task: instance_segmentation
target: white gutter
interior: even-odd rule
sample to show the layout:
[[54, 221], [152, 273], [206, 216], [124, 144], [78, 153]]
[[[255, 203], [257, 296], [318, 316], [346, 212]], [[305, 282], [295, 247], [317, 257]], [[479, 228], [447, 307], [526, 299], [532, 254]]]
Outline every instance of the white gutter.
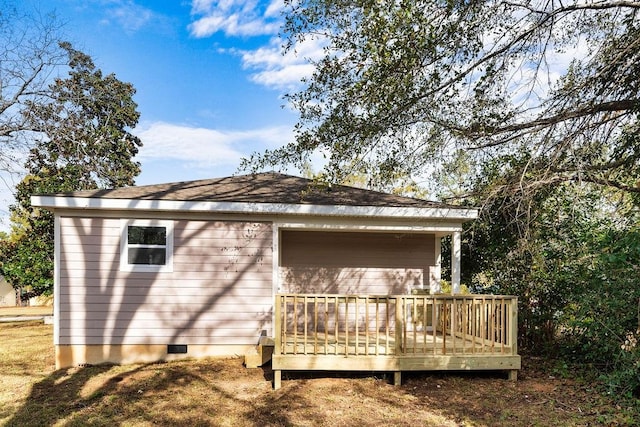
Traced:
[[224, 213], [234, 213], [288, 215], [372, 217], [407, 218], [421, 218], [444, 219], [465, 221], [477, 218], [478, 213], [476, 209], [454, 208], [396, 207], [357, 206], [268, 203], [225, 202], [203, 201], [146, 200], [140, 199], [114, 199], [47, 196], [31, 196], [31, 205], [51, 209], [114, 210], [173, 211]]

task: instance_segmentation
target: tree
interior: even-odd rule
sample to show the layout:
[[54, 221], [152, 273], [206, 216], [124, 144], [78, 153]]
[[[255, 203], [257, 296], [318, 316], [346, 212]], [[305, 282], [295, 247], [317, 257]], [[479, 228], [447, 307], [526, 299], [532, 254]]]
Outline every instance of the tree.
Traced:
[[495, 183], [488, 195], [511, 193], [532, 194], [538, 189], [566, 182], [588, 182], [639, 193], [640, 149], [638, 114], [640, 100], [640, 26], [640, 3], [628, 0], [570, 1], [413, 1], [385, 2], [369, 0], [346, 2], [319, 0], [288, 1], [286, 16], [287, 49], [295, 49], [298, 42], [316, 39], [324, 43], [325, 56], [315, 63], [316, 71], [305, 83], [305, 89], [287, 97], [300, 113], [296, 141], [282, 148], [254, 155], [247, 164], [256, 168], [291, 163], [300, 167], [314, 151], [327, 155], [326, 176], [338, 181], [355, 170], [369, 174], [371, 185], [383, 185], [395, 175], [426, 176], [439, 170], [461, 150], [468, 154], [472, 173], [484, 163], [516, 156], [521, 160], [501, 182]]
[[111, 188], [133, 184], [141, 166], [133, 160], [142, 142], [128, 130], [137, 124], [139, 116], [133, 97], [135, 90], [131, 84], [119, 81], [113, 74], [105, 75], [94, 64], [90, 57], [74, 48], [68, 43], [61, 43], [61, 48], [67, 53], [70, 70], [67, 79], [56, 78], [49, 86], [49, 94], [47, 103], [28, 101], [24, 119], [36, 140], [26, 163], [27, 175], [17, 186], [17, 205], [12, 207], [12, 221], [16, 238], [11, 241], [5, 241], [0, 249], [0, 270], [16, 288], [20, 289], [26, 298], [51, 291], [53, 283], [53, 214], [33, 208], [30, 203], [30, 196], [39, 193], [52, 193], [99, 188]]
[[[26, 166], [30, 173], [40, 178], [64, 177], [75, 190], [100, 187], [111, 188], [132, 185], [135, 177], [140, 173], [140, 165], [133, 160], [142, 141], [127, 130], [137, 124], [140, 115], [133, 97], [135, 90], [131, 84], [119, 81], [113, 73], [105, 76], [97, 69], [89, 56], [75, 49], [66, 41], [59, 45], [68, 55], [70, 71], [67, 79], [55, 79], [50, 86], [50, 102], [43, 103], [27, 102], [26, 120], [32, 130], [42, 136], [31, 151]], [[18, 200], [24, 207], [28, 203], [18, 195]], [[62, 187], [70, 185], [59, 182]]]
[[48, 85], [52, 73], [56, 68], [64, 63], [65, 53], [59, 45], [61, 26], [54, 14], [42, 15], [36, 11], [29, 13], [21, 9], [13, 2], [0, 0], [0, 172], [15, 172], [21, 165], [25, 154], [32, 145], [31, 134], [32, 129], [25, 115], [29, 104], [46, 102]]
[[628, 0], [564, 1], [517, 1], [420, 0], [380, 1], [286, 0], [285, 50], [295, 50], [300, 43], [313, 41], [324, 45], [324, 55], [301, 91], [286, 97], [300, 113], [295, 142], [284, 147], [253, 155], [244, 165], [253, 169], [284, 164], [302, 165], [316, 152], [328, 159], [322, 177], [338, 182], [355, 173], [367, 174], [369, 187], [388, 187], [398, 175], [432, 183], [431, 194], [445, 187], [455, 202], [483, 207], [480, 218], [466, 233], [463, 281], [477, 291], [518, 294], [520, 301], [520, 340], [528, 350], [549, 349], [563, 331], [562, 349], [570, 358], [602, 367], [614, 389], [640, 394], [640, 379], [637, 278], [639, 245], [637, 225], [640, 200], [640, 30], [640, 2]]

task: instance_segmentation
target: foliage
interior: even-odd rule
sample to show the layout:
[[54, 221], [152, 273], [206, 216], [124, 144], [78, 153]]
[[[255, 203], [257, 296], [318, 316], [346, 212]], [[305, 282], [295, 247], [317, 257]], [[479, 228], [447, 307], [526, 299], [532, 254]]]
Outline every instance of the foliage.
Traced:
[[257, 168], [285, 164], [303, 165], [315, 151], [327, 157], [326, 177], [336, 182], [355, 172], [367, 173], [374, 188], [398, 175], [417, 177], [446, 173], [446, 164], [456, 160], [460, 150], [468, 156], [472, 167], [523, 153], [529, 158], [510, 177], [494, 187], [495, 192], [534, 193], [538, 189], [564, 182], [588, 182], [640, 192], [635, 184], [640, 168], [637, 131], [640, 83], [635, 77], [640, 71], [640, 3], [630, 1], [562, 2], [375, 1], [289, 0], [286, 15], [287, 49], [295, 49], [300, 42], [316, 41], [324, 45], [324, 57], [315, 63], [316, 70], [300, 92], [288, 95], [288, 100], [300, 113], [296, 141], [280, 149], [254, 155], [244, 166]]
[[[57, 79], [49, 86], [51, 102], [41, 103], [28, 102], [27, 120], [32, 130], [43, 136], [32, 150], [26, 165], [29, 171], [40, 178], [57, 179], [62, 187], [62, 178], [72, 181], [76, 190], [99, 187], [116, 187], [131, 185], [140, 171], [140, 165], [132, 160], [141, 144], [139, 138], [130, 133], [127, 129], [136, 125], [139, 118], [137, 106], [132, 97], [135, 91], [132, 85], [118, 80], [114, 74], [104, 75], [101, 70], [97, 69], [89, 56], [72, 48], [69, 43], [63, 42], [60, 47], [67, 52], [70, 71], [67, 79]], [[18, 194], [20, 203], [26, 205]]]
[[28, 174], [16, 187], [17, 205], [12, 207], [12, 222], [14, 226], [11, 241], [3, 241], [0, 250], [0, 270], [15, 287], [28, 297], [51, 292], [53, 283], [53, 214], [31, 207], [30, 198], [32, 194], [47, 194], [106, 187], [132, 185], [140, 170], [139, 164], [132, 160], [142, 142], [127, 130], [136, 125], [139, 117], [137, 106], [132, 98], [135, 91], [131, 84], [119, 81], [113, 74], [104, 76], [87, 55], [74, 49], [67, 43], [61, 43], [61, 48], [67, 52], [70, 70], [67, 79], [57, 78], [49, 85], [48, 102], [28, 102], [29, 108], [25, 115], [25, 120], [38, 138], [26, 162]]
[[[439, 294], [446, 295], [451, 295], [451, 282], [446, 280], [441, 280], [440, 286], [441, 286]], [[462, 295], [468, 295], [471, 293], [467, 285], [463, 284], [461, 284], [459, 294]]]
[[564, 352], [571, 360], [598, 367], [603, 373], [603, 378], [612, 391], [640, 397], [640, 348], [637, 343], [640, 338], [640, 290], [637, 279], [640, 268], [640, 227], [636, 224], [624, 230], [606, 230], [592, 235], [593, 239], [588, 243], [593, 246], [595, 254], [588, 262], [580, 263], [577, 269], [577, 275], [581, 280], [576, 281], [577, 291], [572, 294], [562, 317], [567, 329], [564, 334]]
[[482, 220], [469, 227], [463, 257], [466, 261], [462, 279], [476, 292], [515, 294], [519, 297], [519, 339], [521, 348], [527, 352], [541, 354], [561, 354], [570, 363], [578, 363], [598, 370], [612, 392], [640, 395], [640, 353], [637, 346], [640, 294], [636, 275], [640, 267], [640, 237], [636, 207], [629, 195], [615, 191], [597, 191], [588, 185], [580, 187], [562, 185], [531, 202], [528, 208], [533, 214], [527, 224], [514, 220], [513, 204], [507, 197], [485, 209]]
[[53, 288], [53, 257], [52, 246], [48, 243], [53, 241], [53, 236], [50, 230], [40, 230], [45, 227], [37, 227], [37, 231], [43, 231], [47, 233], [36, 239], [24, 238], [17, 241], [0, 241], [0, 273], [19, 291], [21, 299], [27, 299], [39, 295], [51, 295]]

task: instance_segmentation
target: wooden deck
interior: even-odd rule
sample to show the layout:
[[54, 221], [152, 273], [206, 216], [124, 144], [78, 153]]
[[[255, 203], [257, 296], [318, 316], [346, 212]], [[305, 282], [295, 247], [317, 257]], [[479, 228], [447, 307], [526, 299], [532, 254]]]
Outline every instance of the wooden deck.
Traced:
[[396, 373], [394, 382], [399, 383], [401, 371], [420, 370], [459, 370], [470, 369], [507, 370], [514, 380], [520, 365], [520, 358], [517, 354], [517, 298], [508, 296], [478, 295], [451, 296], [413, 295], [379, 296], [357, 295], [278, 294], [276, 298], [275, 344], [272, 365], [274, 372], [274, 387], [279, 389], [282, 370], [373, 371], [392, 371]]

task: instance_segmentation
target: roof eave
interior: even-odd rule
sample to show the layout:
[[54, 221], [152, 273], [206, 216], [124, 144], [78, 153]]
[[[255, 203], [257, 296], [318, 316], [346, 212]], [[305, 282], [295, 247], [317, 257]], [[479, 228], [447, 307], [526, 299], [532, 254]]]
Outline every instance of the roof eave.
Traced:
[[402, 218], [420, 218], [458, 220], [464, 222], [477, 218], [479, 212], [475, 209], [444, 207], [394, 207], [331, 205], [233, 202], [156, 200], [136, 199], [114, 199], [53, 196], [32, 196], [31, 205], [51, 209], [110, 210], [196, 212], [205, 212], [235, 214], [254, 214], [355, 217]]

